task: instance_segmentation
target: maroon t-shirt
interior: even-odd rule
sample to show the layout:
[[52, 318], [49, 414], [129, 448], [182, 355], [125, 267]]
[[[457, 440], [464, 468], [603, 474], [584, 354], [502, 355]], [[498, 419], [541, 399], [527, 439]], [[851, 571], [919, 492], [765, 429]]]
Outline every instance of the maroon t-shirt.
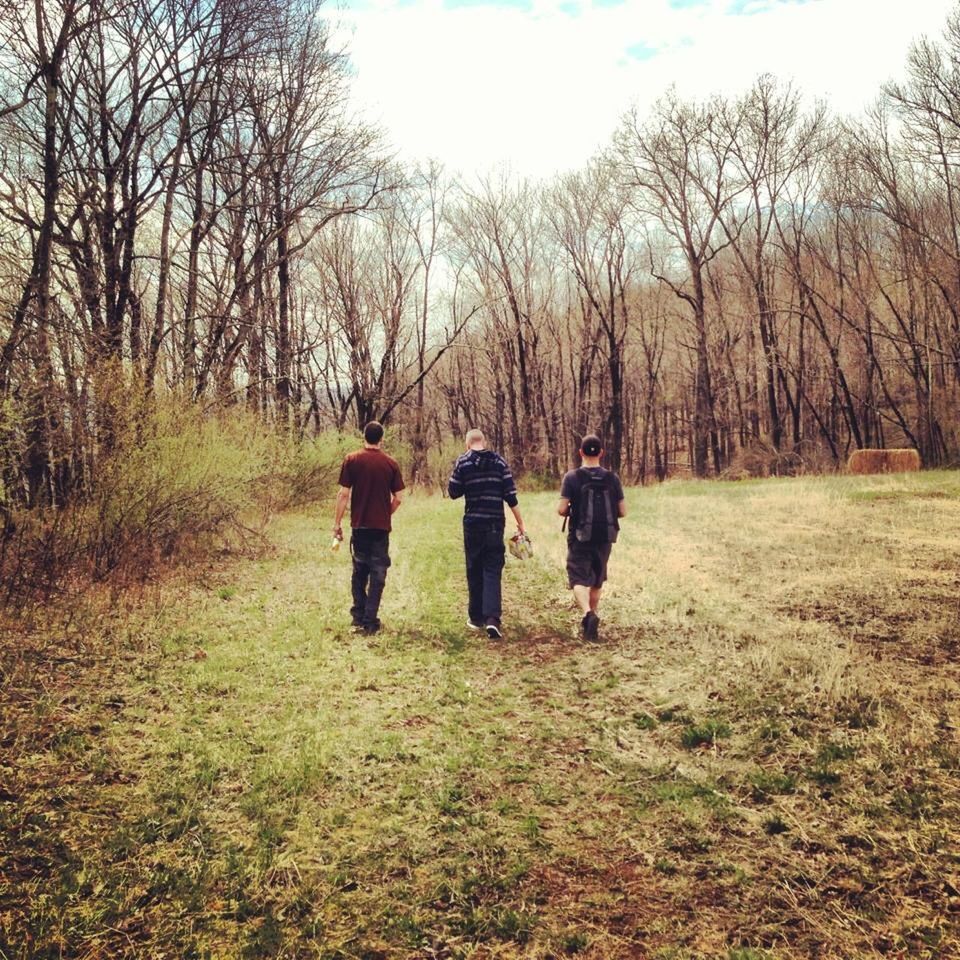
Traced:
[[404, 488], [399, 466], [393, 458], [378, 449], [366, 448], [348, 455], [342, 465], [339, 478], [340, 486], [351, 488], [351, 526], [391, 531], [391, 505], [392, 494]]

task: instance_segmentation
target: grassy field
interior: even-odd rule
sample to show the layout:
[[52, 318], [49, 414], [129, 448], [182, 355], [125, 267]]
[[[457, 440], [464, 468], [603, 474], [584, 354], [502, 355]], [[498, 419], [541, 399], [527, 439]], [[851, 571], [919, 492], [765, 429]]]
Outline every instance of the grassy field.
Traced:
[[521, 497], [538, 555], [504, 570], [506, 639], [495, 644], [466, 631], [458, 506], [436, 496], [413, 495], [397, 516], [380, 635], [365, 638], [349, 632], [349, 557], [329, 552], [330, 507], [277, 519], [266, 550], [178, 574], [139, 592], [111, 597], [114, 610], [39, 617], [28, 635], [10, 633], [4, 641], [0, 735], [0, 957], [299, 958], [475, 957], [706, 958], [960, 957], [960, 473], [935, 472], [884, 478], [833, 478], [715, 484], [679, 483], [628, 492], [630, 515], [612, 559], [599, 645], [583, 645], [563, 575], [564, 548], [552, 493]]

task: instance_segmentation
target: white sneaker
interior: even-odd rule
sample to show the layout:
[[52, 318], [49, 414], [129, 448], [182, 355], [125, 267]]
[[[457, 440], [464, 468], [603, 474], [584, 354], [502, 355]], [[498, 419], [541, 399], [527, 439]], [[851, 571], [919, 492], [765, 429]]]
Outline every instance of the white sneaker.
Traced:
[[466, 624], [467, 627], [472, 630], [478, 630], [482, 629], [482, 625], [474, 623], [471, 619], [467, 619]]

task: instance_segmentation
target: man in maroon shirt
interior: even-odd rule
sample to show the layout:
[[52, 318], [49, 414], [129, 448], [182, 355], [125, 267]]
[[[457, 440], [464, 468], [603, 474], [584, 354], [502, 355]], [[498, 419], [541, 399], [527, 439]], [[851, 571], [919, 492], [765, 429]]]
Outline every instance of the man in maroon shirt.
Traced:
[[380, 423], [372, 420], [364, 429], [364, 448], [348, 455], [341, 466], [333, 534], [339, 539], [343, 538], [342, 521], [348, 501], [350, 505], [350, 522], [352, 530], [350, 544], [353, 561], [352, 586], [353, 603], [351, 613], [353, 625], [367, 634], [375, 634], [380, 628], [378, 612], [387, 572], [390, 565], [389, 542], [392, 515], [400, 505], [404, 485], [397, 462], [380, 449], [384, 431]]

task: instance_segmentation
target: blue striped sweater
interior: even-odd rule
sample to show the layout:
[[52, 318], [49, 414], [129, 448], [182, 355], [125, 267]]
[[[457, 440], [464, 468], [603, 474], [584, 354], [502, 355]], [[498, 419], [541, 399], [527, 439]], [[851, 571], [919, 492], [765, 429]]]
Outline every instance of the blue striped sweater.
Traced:
[[518, 502], [516, 486], [509, 467], [503, 457], [491, 450], [468, 450], [456, 460], [448, 485], [448, 491], [451, 498], [465, 497], [465, 508], [464, 519], [466, 523], [497, 521], [504, 523], [503, 501], [513, 508]]

